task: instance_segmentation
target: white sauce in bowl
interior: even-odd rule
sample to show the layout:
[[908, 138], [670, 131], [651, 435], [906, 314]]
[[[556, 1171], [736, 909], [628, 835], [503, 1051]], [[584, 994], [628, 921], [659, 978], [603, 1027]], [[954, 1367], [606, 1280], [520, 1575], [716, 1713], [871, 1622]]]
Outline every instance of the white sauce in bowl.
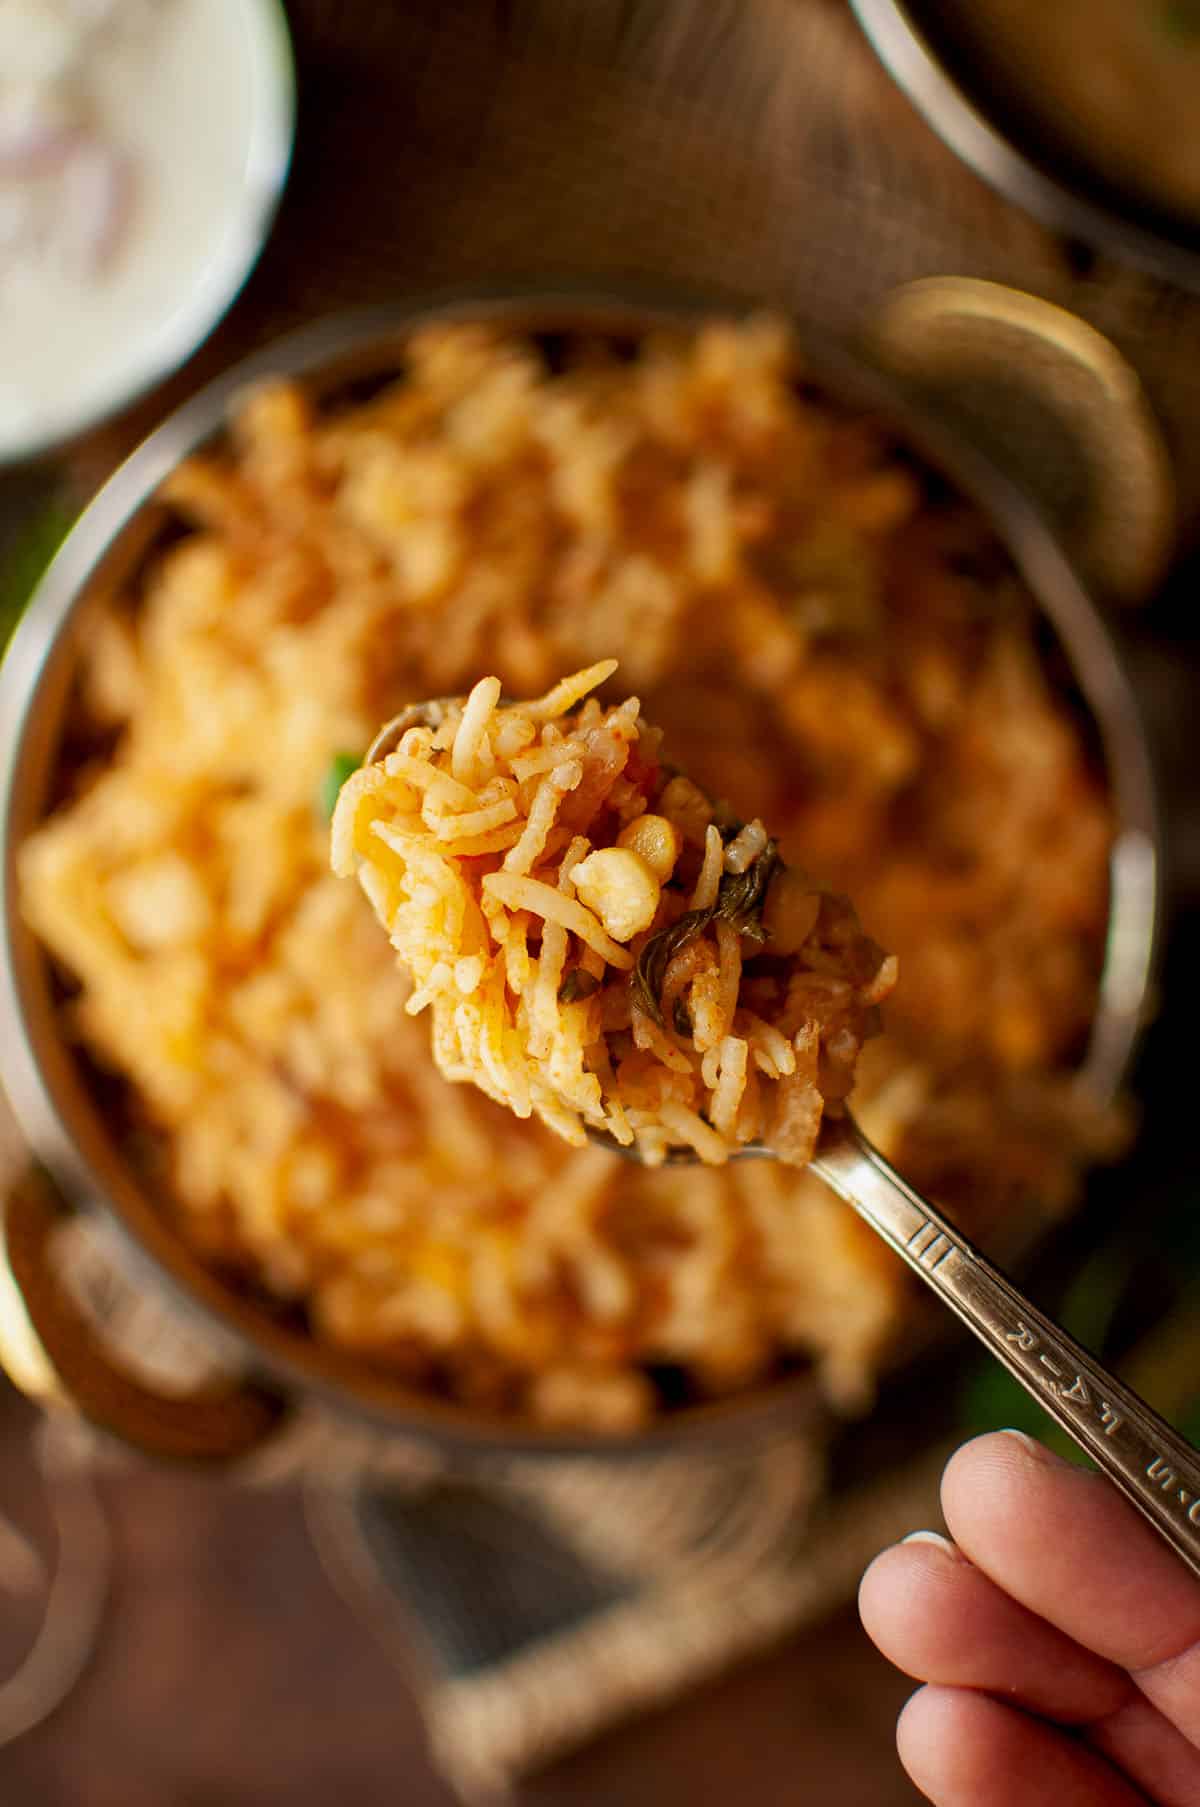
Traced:
[[286, 35], [275, 0], [0, 0], [0, 461], [22, 456], [67, 436], [119, 407], [190, 354], [228, 306], [257, 255], [286, 170], [292, 130], [292, 82]]

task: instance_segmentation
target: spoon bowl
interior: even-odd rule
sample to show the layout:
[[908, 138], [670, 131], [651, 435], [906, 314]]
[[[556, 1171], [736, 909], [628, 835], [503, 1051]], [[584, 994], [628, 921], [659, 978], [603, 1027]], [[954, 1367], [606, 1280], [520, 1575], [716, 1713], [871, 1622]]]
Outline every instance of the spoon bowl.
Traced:
[[382, 761], [397, 748], [404, 734], [413, 727], [423, 726], [435, 729], [440, 726], [449, 708], [456, 704], [461, 706], [464, 700], [460, 695], [418, 701], [408, 705], [380, 728], [366, 753], [363, 763], [368, 766]]

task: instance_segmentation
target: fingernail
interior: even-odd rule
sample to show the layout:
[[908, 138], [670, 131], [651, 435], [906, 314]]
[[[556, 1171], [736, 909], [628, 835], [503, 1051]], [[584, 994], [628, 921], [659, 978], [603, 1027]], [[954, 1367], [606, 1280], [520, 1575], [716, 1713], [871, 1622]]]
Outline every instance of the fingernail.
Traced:
[[1051, 1465], [1057, 1458], [1045, 1445], [1023, 1431], [1012, 1427], [1003, 1427], [999, 1433], [1018, 1442], [1032, 1459]]
[[956, 1546], [943, 1535], [933, 1530], [919, 1529], [907, 1535], [901, 1540], [903, 1544], [919, 1543], [932, 1545], [955, 1559], [960, 1559], [960, 1554]]

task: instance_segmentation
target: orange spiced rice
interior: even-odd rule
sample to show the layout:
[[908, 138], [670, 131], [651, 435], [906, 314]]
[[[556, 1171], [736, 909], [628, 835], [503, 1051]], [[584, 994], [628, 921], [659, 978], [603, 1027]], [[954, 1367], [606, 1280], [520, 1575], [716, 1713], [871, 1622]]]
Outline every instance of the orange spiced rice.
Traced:
[[[125, 1078], [138, 1126], [157, 1146], [165, 1211], [212, 1264], [305, 1308], [314, 1334], [452, 1397], [575, 1427], [626, 1429], [648, 1421], [666, 1394], [727, 1395], [790, 1362], [811, 1361], [834, 1402], [858, 1407], [910, 1307], [899, 1265], [812, 1174], [768, 1162], [641, 1169], [441, 1077], [394, 954], [362, 890], [329, 870], [331, 798], [382, 722], [419, 698], [468, 695], [492, 673], [508, 698], [539, 697], [567, 672], [617, 657], [621, 670], [592, 706], [603, 713], [634, 692], [683, 772], [744, 824], [767, 823], [782, 858], [853, 898], [867, 935], [898, 956], [900, 979], [858, 1061], [855, 1114], [900, 1169], [983, 1236], [1007, 1213], [1065, 1208], [1104, 1128], [1081, 1118], [1069, 1080], [1094, 1009], [1106, 921], [1110, 811], [1079, 726], [1038, 656], [1035, 607], [976, 511], [927, 478], [879, 426], [812, 393], [787, 327], [765, 317], [647, 338], [632, 358], [587, 345], [577, 358], [494, 328], [455, 324], [416, 334], [402, 375], [368, 401], [321, 410], [295, 382], [266, 383], [240, 404], [226, 446], [179, 467], [161, 494], [182, 524], [134, 595], [112, 598], [89, 639], [80, 701], [106, 750], [22, 850], [23, 908], [74, 984], [69, 1027], [99, 1063]], [[719, 1091], [726, 1071], [711, 1049], [697, 1051]]]

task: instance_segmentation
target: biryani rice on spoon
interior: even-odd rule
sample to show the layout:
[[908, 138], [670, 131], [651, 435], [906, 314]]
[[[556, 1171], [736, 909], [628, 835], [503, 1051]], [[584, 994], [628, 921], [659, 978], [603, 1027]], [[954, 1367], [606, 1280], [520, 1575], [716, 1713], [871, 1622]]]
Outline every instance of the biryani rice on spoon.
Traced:
[[739, 823], [663, 758], [660, 731], [642, 720], [637, 697], [609, 707], [592, 693], [617, 670], [610, 659], [565, 678], [537, 701], [508, 703], [495, 676], [482, 679], [466, 697], [419, 707], [391, 750], [350, 776], [340, 791], [332, 823], [332, 861], [339, 875], [357, 877], [415, 985], [406, 1009], [431, 1012], [434, 1059], [448, 1080], [472, 1083], [525, 1119], [534, 1113], [573, 1144], [602, 1131], [654, 1166], [681, 1147], [716, 1165], [754, 1141], [795, 1166], [811, 1160], [824, 1113], [837, 1114], [852, 1087], [857, 1056], [897, 975], [897, 962], [863, 933], [851, 904], [782, 862], [762, 822]]

